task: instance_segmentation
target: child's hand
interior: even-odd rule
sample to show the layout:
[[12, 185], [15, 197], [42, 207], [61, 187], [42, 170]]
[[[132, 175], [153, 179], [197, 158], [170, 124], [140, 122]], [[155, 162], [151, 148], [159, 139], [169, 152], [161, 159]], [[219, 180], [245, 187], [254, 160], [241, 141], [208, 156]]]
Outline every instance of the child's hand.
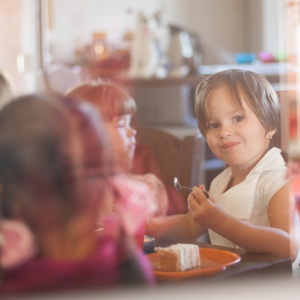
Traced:
[[[201, 184], [199, 187], [203, 192], [205, 195], [207, 199], [211, 198], [209, 194], [206, 189], [204, 184]], [[212, 201], [216, 203], [214, 199], [211, 199]]]
[[195, 187], [193, 188], [193, 192], [189, 195], [188, 200], [189, 213], [194, 221], [200, 225], [207, 228], [211, 228], [215, 227], [214, 223], [215, 224], [219, 223], [223, 215], [223, 211], [221, 208], [211, 196], [208, 200], [202, 190], [204, 190], [204, 186], [202, 184], [199, 188]]

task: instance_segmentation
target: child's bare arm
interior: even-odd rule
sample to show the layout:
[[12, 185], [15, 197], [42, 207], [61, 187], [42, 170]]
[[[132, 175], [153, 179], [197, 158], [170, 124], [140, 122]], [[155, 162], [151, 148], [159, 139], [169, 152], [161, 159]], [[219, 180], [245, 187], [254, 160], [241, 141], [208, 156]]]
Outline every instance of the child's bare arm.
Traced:
[[274, 195], [270, 201], [268, 212], [269, 219], [271, 227], [257, 226], [238, 219], [228, 214], [220, 207], [215, 203], [205, 198], [199, 190], [195, 187], [193, 194], [190, 195], [189, 200], [190, 212], [194, 220], [199, 224], [207, 227], [248, 251], [253, 252], [270, 253], [279, 255], [295, 257], [298, 250], [297, 246], [291, 247], [290, 222], [291, 218], [290, 216], [288, 186], [284, 186]]
[[155, 238], [164, 238], [172, 240], [179, 242], [192, 242], [206, 231], [206, 229], [194, 222], [189, 214], [183, 214], [164, 217], [155, 217], [149, 218], [146, 227], [146, 234]]
[[270, 201], [268, 207], [268, 216], [270, 227], [275, 228], [281, 229], [289, 234], [290, 240], [290, 245], [291, 257], [294, 258], [296, 257], [299, 251], [299, 246], [298, 236], [295, 237], [293, 234], [294, 231], [298, 229], [296, 224], [298, 224], [298, 219], [299, 217], [294, 209], [293, 205], [290, 202], [290, 187], [289, 183], [288, 183], [275, 193], [275, 194]]

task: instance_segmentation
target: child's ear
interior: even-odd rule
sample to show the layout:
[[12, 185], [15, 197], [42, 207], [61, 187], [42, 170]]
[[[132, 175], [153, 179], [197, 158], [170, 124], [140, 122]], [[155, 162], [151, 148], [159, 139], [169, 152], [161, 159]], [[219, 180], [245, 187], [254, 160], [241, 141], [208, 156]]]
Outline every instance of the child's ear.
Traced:
[[277, 129], [273, 129], [269, 131], [266, 133], [266, 138], [268, 139], [272, 139], [273, 135], [277, 132]]

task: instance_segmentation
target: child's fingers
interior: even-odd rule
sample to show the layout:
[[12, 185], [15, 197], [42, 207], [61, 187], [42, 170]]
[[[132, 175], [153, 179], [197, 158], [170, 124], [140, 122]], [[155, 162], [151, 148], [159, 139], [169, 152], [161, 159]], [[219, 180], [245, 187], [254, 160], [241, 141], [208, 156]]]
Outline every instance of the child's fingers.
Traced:
[[217, 203], [215, 199], [209, 195], [207, 191], [202, 189], [202, 188], [206, 188], [205, 187], [202, 183], [199, 187], [200, 188], [194, 187], [193, 192], [195, 191], [196, 200], [197, 199], [201, 199], [199, 198], [209, 200], [214, 203]]
[[202, 199], [208, 199], [209, 197], [208, 193], [205, 190], [201, 189], [202, 184], [199, 188], [195, 187], [193, 188], [193, 192], [191, 193], [195, 193], [194, 194], [197, 199], [201, 199], [202, 202]]
[[192, 216], [194, 216], [196, 211], [197, 211], [201, 208], [201, 204], [199, 202], [194, 196], [190, 195], [188, 198], [188, 208], [189, 214], [190, 212]]
[[208, 200], [210, 197], [210, 196], [206, 189], [204, 184], [201, 184], [199, 187], [203, 192], [205, 195]]
[[197, 210], [205, 203], [202, 201], [207, 201], [207, 200], [204, 194], [200, 188], [194, 187], [193, 190], [193, 192], [189, 194], [187, 201], [188, 205], [189, 211], [192, 209], [193, 210]]

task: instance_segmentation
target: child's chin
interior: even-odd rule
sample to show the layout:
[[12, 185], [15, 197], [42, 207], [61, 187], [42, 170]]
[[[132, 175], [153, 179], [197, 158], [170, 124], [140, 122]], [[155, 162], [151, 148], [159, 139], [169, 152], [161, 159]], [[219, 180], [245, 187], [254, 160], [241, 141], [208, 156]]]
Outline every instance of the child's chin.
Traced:
[[126, 172], [130, 172], [132, 168], [132, 165], [133, 157], [128, 157], [127, 159], [122, 161], [122, 166], [124, 171]]

